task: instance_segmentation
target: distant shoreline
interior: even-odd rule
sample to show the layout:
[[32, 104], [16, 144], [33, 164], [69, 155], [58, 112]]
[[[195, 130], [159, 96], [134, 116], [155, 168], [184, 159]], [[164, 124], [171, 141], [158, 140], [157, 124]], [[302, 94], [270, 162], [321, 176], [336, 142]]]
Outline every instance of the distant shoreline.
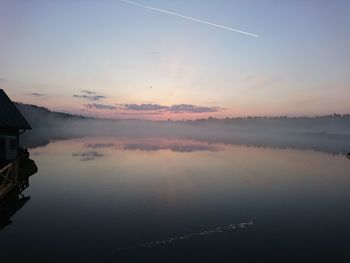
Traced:
[[191, 121], [154, 121], [126, 119], [122, 120], [91, 118], [51, 111], [45, 108], [24, 104], [15, 104], [32, 126], [32, 130], [25, 133], [22, 137], [22, 145], [31, 148], [45, 145], [54, 140], [84, 137], [94, 137], [107, 136], [141, 138], [169, 138], [190, 139], [212, 143], [218, 143], [278, 148], [305, 149], [337, 154], [347, 154], [350, 150], [350, 115], [343, 115], [335, 114], [317, 117], [254, 117], [217, 119], [213, 118]]
[[341, 114], [339, 113], [333, 113], [322, 115], [305, 116], [301, 116], [273, 115], [270, 116], [266, 115], [253, 115], [230, 117], [225, 117], [219, 118], [215, 117], [201, 118], [190, 120], [192, 119], [175, 120], [171, 119], [163, 120], [155, 120], [140, 118], [107, 118], [97, 117], [85, 115], [76, 114], [67, 112], [53, 111], [45, 107], [33, 104], [29, 104], [20, 102], [14, 102], [17, 107], [20, 110], [31, 108], [34, 110], [45, 112], [48, 114], [61, 115], [59, 116], [68, 118], [89, 119], [97, 120], [116, 121], [134, 121], [157, 122], [170, 122], [187, 123], [209, 121], [235, 121], [265, 119], [273, 120], [280, 119], [287, 119], [291, 120], [300, 119], [311, 119], [334, 118], [350, 118], [350, 113]]

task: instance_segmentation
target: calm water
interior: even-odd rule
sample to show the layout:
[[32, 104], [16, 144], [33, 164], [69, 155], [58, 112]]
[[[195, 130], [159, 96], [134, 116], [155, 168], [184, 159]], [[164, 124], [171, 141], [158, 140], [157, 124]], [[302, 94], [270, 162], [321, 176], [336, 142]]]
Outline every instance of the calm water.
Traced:
[[31, 157], [37, 164], [39, 172], [31, 177], [29, 188], [23, 194], [32, 198], [11, 218], [13, 223], [0, 230], [0, 262], [192, 262], [196, 261], [205, 262], [266, 262], [274, 260], [280, 262], [305, 260], [309, 261], [350, 262], [350, 160], [343, 156], [311, 151], [249, 147], [233, 145], [215, 144], [191, 140], [165, 139], [85, 138], [53, 142], [43, 147], [31, 149]]

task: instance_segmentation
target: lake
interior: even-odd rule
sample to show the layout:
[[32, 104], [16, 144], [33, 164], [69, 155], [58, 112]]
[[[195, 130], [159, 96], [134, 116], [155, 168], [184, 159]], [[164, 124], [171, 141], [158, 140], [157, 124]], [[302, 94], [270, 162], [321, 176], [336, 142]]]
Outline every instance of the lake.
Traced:
[[31, 198], [11, 219], [12, 223], [0, 230], [0, 262], [195, 262], [267, 262], [271, 261], [350, 262], [350, 160], [344, 156], [309, 150], [272, 148], [208, 142], [190, 139], [159, 138], [93, 137], [53, 141], [44, 146], [29, 149], [32, 158], [40, 170], [30, 178], [30, 185], [23, 194]]

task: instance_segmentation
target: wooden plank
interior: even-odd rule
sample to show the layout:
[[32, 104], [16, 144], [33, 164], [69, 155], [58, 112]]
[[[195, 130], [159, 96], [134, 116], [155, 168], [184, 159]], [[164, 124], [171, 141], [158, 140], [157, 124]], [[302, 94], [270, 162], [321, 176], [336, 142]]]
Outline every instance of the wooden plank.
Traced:
[[[11, 180], [9, 177], [15, 173], [14, 169], [15, 167], [13, 162], [0, 169], [0, 179], [4, 180], [3, 181], [0, 186], [0, 199], [1, 199], [15, 187], [17, 186], [17, 182], [15, 180]], [[11, 178], [13, 179], [15, 179], [15, 178]]]
[[10, 163], [0, 170], [0, 176], [6, 181], [12, 182], [11, 181], [10, 179], [9, 176], [13, 169], [13, 163]]
[[6, 169], [10, 168], [13, 164], [14, 163], [10, 163], [8, 164], [4, 167], [0, 169], [0, 174], [4, 172]]

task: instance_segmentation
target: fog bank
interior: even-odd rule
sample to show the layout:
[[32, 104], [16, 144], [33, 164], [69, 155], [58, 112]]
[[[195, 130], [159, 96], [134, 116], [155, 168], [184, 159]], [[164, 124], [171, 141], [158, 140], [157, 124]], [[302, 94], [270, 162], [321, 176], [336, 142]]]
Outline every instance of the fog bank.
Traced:
[[333, 115], [310, 118], [311, 117], [297, 117], [293, 118], [281, 117], [258, 117], [215, 119], [211, 118], [203, 120], [189, 121], [163, 121], [99, 119], [54, 112], [33, 105], [17, 104], [19, 109], [32, 126], [32, 130], [25, 133], [22, 137], [21, 143], [23, 147], [37, 147], [48, 143], [53, 140], [93, 136], [112, 136], [146, 138], [171, 138], [192, 139], [201, 141], [267, 147], [307, 149], [332, 153], [339, 153], [344, 154], [350, 151], [350, 115]]

